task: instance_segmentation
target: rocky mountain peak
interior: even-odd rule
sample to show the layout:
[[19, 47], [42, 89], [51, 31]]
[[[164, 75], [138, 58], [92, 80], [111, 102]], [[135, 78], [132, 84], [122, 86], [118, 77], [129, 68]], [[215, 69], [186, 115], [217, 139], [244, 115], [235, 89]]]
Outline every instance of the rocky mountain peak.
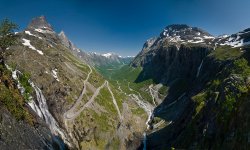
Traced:
[[173, 30], [178, 30], [191, 28], [191, 27], [185, 24], [174, 24], [166, 26], [165, 30], [166, 29]]
[[142, 53], [145, 53], [149, 51], [151, 47], [155, 42], [157, 39], [158, 38], [154, 37], [149, 39], [144, 43], [142, 50]]
[[160, 35], [161, 40], [162, 39], [166, 39], [170, 42], [178, 43], [176, 42], [185, 43], [206, 43], [210, 42], [210, 41], [215, 38], [212, 35], [205, 31], [199, 28], [195, 27], [191, 27], [187, 25], [183, 24], [174, 24], [166, 27]]
[[58, 36], [61, 41], [61, 42], [65, 47], [70, 48], [71, 44], [72, 45], [68, 38], [67, 37], [64, 31], [61, 31], [58, 35]]
[[225, 45], [233, 47], [233, 48], [240, 47], [247, 45], [250, 45], [250, 28], [249, 28], [247, 29], [246, 29], [237, 33], [233, 34], [229, 36], [230, 35], [225, 35], [219, 36], [214, 40], [215, 44], [215, 45], [219, 46], [218, 45], [224, 46]]
[[32, 19], [32, 20], [28, 26], [28, 29], [38, 30], [38, 29], [53, 31], [53, 30], [52, 26], [48, 23], [45, 17], [46, 16], [39, 16], [41, 17], [36, 17]]
[[158, 38], [153, 37], [155, 38], [151, 38], [149, 39], [145, 42], [143, 47], [148, 48], [146, 47], [151, 47], [157, 39]]
[[82, 58], [83, 54], [84, 56], [85, 54], [84, 52], [80, 53], [82, 51], [74, 45], [74, 43], [69, 40], [64, 31], [62, 31], [58, 34], [58, 38], [60, 39], [61, 44], [70, 49], [75, 55], [80, 55], [78, 56]]
[[[163, 47], [167, 47], [171, 49], [172, 46], [176, 47], [172, 50], [180, 51], [181, 45], [193, 44], [202, 45], [212, 45], [215, 38], [212, 35], [205, 31], [201, 29], [196, 27], [192, 27], [185, 24], [172, 24], [174, 25], [169, 25], [165, 27], [163, 31], [161, 32], [159, 37], [150, 39], [145, 42], [141, 51], [135, 58], [131, 64], [133, 66], [142, 66], [146, 64], [152, 60], [151, 57], [161, 53], [161, 48]], [[206, 49], [206, 46], [203, 48]]]
[[64, 38], [67, 38], [65, 32], [63, 30], [57, 35]]
[[114, 53], [110, 52], [106, 53], [101, 55], [107, 58], [117, 57], [116, 56], [118, 57], [118, 55]]

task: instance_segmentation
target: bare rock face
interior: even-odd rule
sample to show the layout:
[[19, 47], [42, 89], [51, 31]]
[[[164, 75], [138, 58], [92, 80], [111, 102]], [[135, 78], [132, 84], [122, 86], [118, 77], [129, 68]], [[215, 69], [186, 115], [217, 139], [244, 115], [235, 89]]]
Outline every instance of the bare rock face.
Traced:
[[45, 17], [46, 16], [42, 16], [34, 18], [33, 18], [31, 22], [28, 26], [28, 29], [34, 29], [32, 30], [37, 29], [45, 29], [50, 31], [54, 31], [53, 30], [52, 26], [48, 23]]
[[53, 149], [53, 144], [52, 137], [48, 128], [45, 124], [40, 124], [35, 127], [34, 127], [27, 123], [23, 121], [18, 121], [7, 111], [1, 107], [0, 110], [1, 113], [0, 118], [0, 150], [15, 149]]
[[183, 24], [173, 24], [175, 25], [170, 25], [166, 27], [162, 33], [161, 32], [160, 37], [165, 38], [171, 38], [175, 37], [180, 38], [180, 41], [187, 42], [188, 42], [189, 39], [190, 44], [192, 41], [190, 40], [193, 40], [193, 42], [200, 40], [211, 39], [213, 39], [213, 36], [207, 32], [197, 27], [191, 27], [187, 25]]
[[58, 35], [62, 43], [65, 47], [70, 48], [72, 44], [71, 43], [65, 34], [64, 31], [61, 31]]
[[151, 61], [151, 56], [150, 58], [149, 54], [153, 54], [153, 55], [157, 54], [159, 49], [169, 47], [176, 47], [178, 51], [182, 45], [192, 45], [196, 44], [203, 45], [212, 45], [212, 42], [214, 38], [212, 35], [201, 29], [196, 27], [192, 27], [185, 25], [179, 24], [175, 24], [177, 25], [170, 25], [165, 28], [160, 34], [159, 37], [155, 38], [150, 38], [152, 39], [147, 40], [143, 46], [142, 50], [136, 57], [132, 63], [131, 62], [132, 66], [144, 66], [144, 63]]
[[211, 41], [215, 38], [208, 33], [196, 27], [190, 27], [186, 25], [170, 25], [165, 28], [158, 38], [154, 38], [147, 40], [142, 49], [142, 50], [136, 57], [131, 64], [131, 65], [135, 67], [140, 66], [144, 68], [141, 74], [138, 79], [141, 80], [145, 80], [142, 78], [152, 78], [158, 82], [168, 82], [176, 78], [194, 78], [198, 68], [203, 58], [213, 49]]

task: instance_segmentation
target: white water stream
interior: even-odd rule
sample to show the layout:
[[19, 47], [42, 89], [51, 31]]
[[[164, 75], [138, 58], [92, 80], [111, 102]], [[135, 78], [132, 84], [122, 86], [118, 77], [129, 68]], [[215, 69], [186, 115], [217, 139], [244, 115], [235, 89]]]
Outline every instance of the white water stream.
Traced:
[[147, 136], [145, 132], [143, 134], [143, 150], [146, 150], [146, 146]]
[[42, 118], [45, 120], [46, 124], [48, 124], [51, 131], [53, 135], [53, 140], [59, 145], [61, 150], [65, 149], [65, 147], [63, 143], [61, 142], [60, 141], [58, 137], [62, 138], [63, 141], [69, 146], [71, 146], [70, 142], [69, 142], [67, 137], [63, 130], [60, 128], [58, 123], [49, 111], [47, 103], [45, 98], [40, 88], [37, 87], [34, 83], [30, 81], [30, 85], [32, 86], [36, 93], [36, 98], [38, 105], [36, 104], [34, 100], [32, 100], [28, 103], [31, 108]]
[[[32, 97], [28, 98], [31, 100], [28, 103], [29, 106], [36, 112], [38, 116], [45, 120], [46, 124], [48, 124], [52, 134], [53, 134], [52, 138], [60, 147], [61, 150], [65, 149], [65, 147], [63, 143], [61, 142], [60, 141], [57, 136], [61, 137], [65, 143], [66, 143], [70, 146], [71, 146], [70, 142], [67, 139], [64, 132], [63, 131], [59, 126], [57, 122], [50, 112], [49, 112], [45, 97], [44, 96], [42, 92], [34, 83], [29, 80], [30, 85], [32, 86], [36, 93], [36, 97], [37, 103], [36, 103]], [[22, 95], [25, 91], [25, 88], [21, 85], [18, 79], [17, 72], [21, 74], [22, 74], [20, 71], [16, 70], [13, 71], [12, 70], [7, 64], [6, 66], [8, 70], [12, 71], [12, 75], [12, 78], [17, 81], [17, 86], [21, 93]], [[38, 106], [37, 104], [38, 103]]]
[[198, 68], [197, 71], [196, 77], [198, 77], [200, 73], [201, 67], [202, 69], [203, 61], [202, 59], [201, 63]]
[[59, 135], [64, 139], [65, 139], [65, 136], [63, 132], [60, 128], [58, 124], [50, 112], [49, 112], [45, 97], [44, 96], [41, 90], [32, 82], [30, 82], [30, 83], [34, 90], [35, 90], [38, 104], [37, 106], [36, 103], [34, 101], [30, 102], [29, 103], [30, 106], [35, 108], [36, 109], [32, 109], [41, 117], [42, 115], [42, 117], [49, 126], [52, 133], [56, 135], [60, 134]]

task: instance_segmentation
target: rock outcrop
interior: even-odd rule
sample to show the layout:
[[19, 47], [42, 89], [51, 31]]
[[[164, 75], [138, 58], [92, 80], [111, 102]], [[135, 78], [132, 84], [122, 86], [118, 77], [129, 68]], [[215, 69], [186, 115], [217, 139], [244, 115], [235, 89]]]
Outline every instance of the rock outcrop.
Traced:
[[213, 48], [212, 44], [208, 44], [210, 40], [211, 43], [214, 38], [211, 35], [204, 31], [198, 28], [194, 27], [190, 27], [186, 25], [171, 25], [167, 26], [157, 39], [155, 38], [149, 40], [145, 43], [141, 52], [136, 56], [131, 65], [136, 67], [139, 66], [143, 67], [142, 75], [138, 77], [138, 82], [145, 79], [149, 78], [153, 78], [156, 82], [160, 82], [167, 83], [177, 78], [191, 79], [195, 78], [195, 74], [197, 73], [197, 69], [200, 64], [205, 56], [209, 54], [209, 53]]
[[31, 30], [40, 29], [46, 30], [53, 31], [53, 30], [52, 26], [48, 23], [45, 17], [46, 16], [42, 16], [34, 18], [33, 18], [29, 25], [28, 25], [27, 29], [33, 29]]

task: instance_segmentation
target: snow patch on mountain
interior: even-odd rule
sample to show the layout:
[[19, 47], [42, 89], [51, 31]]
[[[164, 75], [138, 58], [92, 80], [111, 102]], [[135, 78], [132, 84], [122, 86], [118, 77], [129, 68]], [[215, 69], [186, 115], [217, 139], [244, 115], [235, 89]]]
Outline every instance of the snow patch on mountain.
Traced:
[[31, 36], [38, 37], [36, 38], [42, 39], [42, 38], [38, 36], [33, 34], [29, 31], [25, 31], [25, 33]]
[[34, 30], [41, 33], [50, 33], [48, 34], [54, 33], [52, 31], [48, 30], [45, 29], [47, 28], [38, 28]]
[[59, 82], [60, 81], [58, 77], [58, 74], [57, 69], [53, 69], [52, 72], [52, 76]]
[[199, 28], [195, 27], [190, 27], [186, 25], [178, 24], [174, 24], [176, 25], [171, 25], [166, 27], [161, 34], [159, 38], [158, 42], [167, 40], [168, 42], [175, 43], [182, 43], [180, 44], [189, 43], [208, 43], [212, 40], [216, 38], [214, 37], [208, 33]]
[[123, 56], [125, 57], [121, 57], [124, 58], [134, 58], [136, 56]]
[[25, 38], [21, 39], [25, 42], [21, 44], [25, 45], [23, 46], [27, 46], [31, 49], [36, 51], [41, 55], [43, 55], [43, 52], [41, 50], [37, 50], [35, 47], [30, 44], [30, 40], [24, 39]]
[[211, 36], [205, 36], [207, 35], [203, 36], [205, 40], [206, 39], [215, 39], [215, 37]]
[[110, 53], [105, 53], [107, 54], [102, 54], [102, 56], [109, 58], [110, 57], [114, 54]]
[[237, 47], [241, 47], [245, 45], [249, 45], [250, 43], [250, 41], [246, 42], [245, 43], [243, 39], [239, 40], [226, 41], [225, 43], [219, 44], [223, 46], [224, 45], [228, 45], [235, 48]]
[[233, 47], [233, 48], [240, 47], [247, 45], [249, 45], [250, 43], [250, 39], [247, 40], [246, 38], [249, 38], [249, 31], [241, 31], [243, 32], [239, 32], [230, 36], [228, 36], [220, 37], [220, 41], [223, 41], [219, 44], [222, 46], [227, 45]]

